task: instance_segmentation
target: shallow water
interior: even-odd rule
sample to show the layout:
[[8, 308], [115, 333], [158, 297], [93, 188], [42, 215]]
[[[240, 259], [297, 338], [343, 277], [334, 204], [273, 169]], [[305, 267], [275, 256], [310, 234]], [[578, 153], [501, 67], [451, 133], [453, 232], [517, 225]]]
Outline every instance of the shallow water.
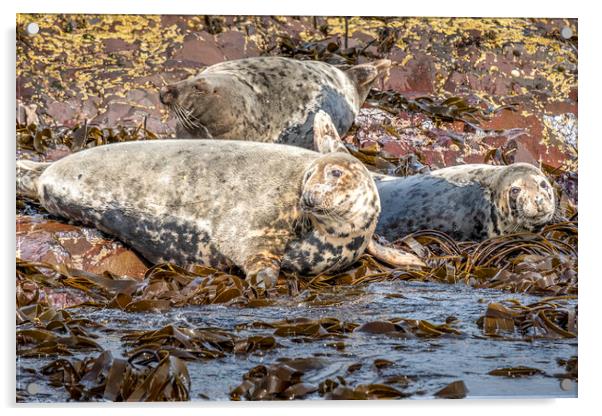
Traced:
[[[299, 342], [301, 338], [276, 336], [279, 347], [267, 352], [260, 351], [247, 355], [231, 355], [218, 359], [186, 362], [192, 381], [191, 400], [203, 400], [205, 396], [215, 400], [229, 400], [229, 392], [241, 383], [243, 374], [256, 365], [274, 363], [280, 357], [323, 357], [325, 365], [320, 371], [303, 375], [303, 381], [317, 384], [327, 378], [344, 377], [349, 385], [381, 382], [389, 377], [403, 375], [411, 379], [407, 386], [391, 384], [396, 388], [412, 394], [411, 398], [428, 398], [451, 382], [462, 379], [468, 390], [468, 397], [577, 397], [576, 383], [565, 381], [561, 389], [561, 379], [553, 375], [565, 372], [555, 361], [577, 355], [577, 339], [552, 340], [548, 339], [525, 340], [518, 335], [512, 340], [486, 338], [474, 322], [485, 313], [488, 303], [513, 298], [524, 304], [535, 302], [542, 298], [487, 289], [474, 289], [463, 284], [454, 285], [417, 282], [382, 282], [361, 287], [337, 287], [331, 293], [332, 299], [346, 299], [328, 306], [315, 306], [303, 300], [303, 295], [284, 298], [276, 306], [260, 308], [244, 308], [214, 305], [173, 309], [160, 313], [128, 313], [115, 309], [76, 308], [71, 313], [99, 322], [116, 332], [100, 333], [99, 343], [116, 357], [126, 353], [119, 337], [128, 329], [157, 329], [170, 324], [180, 327], [217, 327], [232, 331], [241, 336], [255, 334], [272, 335], [274, 328], [234, 330], [236, 324], [304, 317], [309, 318], [332, 317], [345, 321], [361, 323], [398, 317], [427, 320], [433, 323], [442, 323], [451, 315], [459, 320], [453, 325], [464, 335], [435, 338], [396, 338], [382, 334], [374, 335], [358, 332], [350, 333], [344, 338]], [[27, 368], [38, 369], [57, 358], [19, 359], [17, 363], [17, 388], [37, 388], [39, 393], [27, 397], [28, 401], [68, 401], [68, 395], [63, 388], [56, 389], [47, 385], [44, 380], [28, 372]], [[495, 368], [525, 366], [542, 370], [545, 374], [519, 378], [492, 376], [486, 374]], [[394, 364], [378, 370], [373, 364], [375, 359], [388, 359]], [[343, 340], [346, 348], [339, 350], [325, 344]], [[348, 366], [362, 362], [362, 368], [350, 374], [346, 373]], [[313, 393], [305, 398], [320, 399], [319, 393]], [[391, 293], [403, 297], [390, 297]], [[78, 354], [72, 358], [84, 357]]]

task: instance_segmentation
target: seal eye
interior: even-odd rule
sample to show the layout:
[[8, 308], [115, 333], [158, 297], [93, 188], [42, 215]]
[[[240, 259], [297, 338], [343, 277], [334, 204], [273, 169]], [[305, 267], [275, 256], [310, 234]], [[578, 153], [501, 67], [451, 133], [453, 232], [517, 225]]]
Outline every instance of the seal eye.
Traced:
[[548, 187], [548, 186], [545, 180], [542, 180], [540, 184], [540, 185], [543, 189], [547, 189]]
[[510, 195], [514, 197], [515, 197], [519, 194], [521, 189], [518, 187], [512, 187], [510, 191]]
[[208, 92], [207, 89], [207, 84], [204, 82], [196, 82], [198, 83], [193, 84], [194, 89], [198, 92], [205, 94]]
[[334, 169], [330, 171], [330, 174], [334, 177], [338, 177], [342, 176], [342, 171], [338, 169]]

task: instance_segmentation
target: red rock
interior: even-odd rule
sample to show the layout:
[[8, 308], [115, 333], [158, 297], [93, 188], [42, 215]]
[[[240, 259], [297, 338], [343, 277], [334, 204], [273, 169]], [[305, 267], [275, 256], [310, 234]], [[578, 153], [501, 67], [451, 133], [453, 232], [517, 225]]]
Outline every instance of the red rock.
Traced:
[[79, 112], [69, 104], [64, 102], [55, 101], [48, 104], [45, 111], [52, 119], [54, 119], [56, 124], [61, 125], [74, 126], [77, 122], [77, 116]]
[[95, 229], [66, 224], [57, 221], [44, 219], [36, 217], [18, 216], [16, 226], [17, 250], [17, 256], [25, 260], [48, 263], [57, 265], [64, 264], [69, 267], [83, 270], [99, 274], [108, 271], [117, 275], [142, 278], [147, 268], [142, 260], [132, 251], [119, 242], [107, 237]]
[[133, 108], [131, 105], [122, 103], [114, 102], [109, 101], [106, 110], [102, 113], [98, 115], [92, 120], [91, 124], [98, 124], [104, 126], [109, 126], [124, 125], [123, 121], [127, 116], [131, 114]]
[[114, 39], [103, 39], [102, 41], [104, 48], [107, 53], [112, 53], [120, 51], [124, 51], [135, 50], [139, 48], [139, 46], [134, 44], [128, 43], [121, 39], [116, 38]]
[[97, 116], [99, 112], [99, 106], [101, 102], [101, 98], [94, 96], [88, 96], [85, 100], [78, 96], [82, 103], [80, 118], [86, 119], [88, 120], [93, 118]]
[[396, 90], [400, 92], [417, 92], [427, 94], [434, 92], [435, 68], [433, 58], [426, 55], [422, 55], [411, 59], [403, 68], [394, 66], [390, 72], [390, 77], [388, 81], [388, 87]]
[[45, 161], [55, 161], [60, 159], [72, 153], [70, 149], [65, 145], [58, 145], [54, 148], [50, 148], [45, 152], [44, 157]]
[[161, 16], [161, 26], [165, 27], [169, 27], [175, 24], [181, 31], [185, 31], [190, 30], [187, 23], [190, 17], [190, 16], [173, 15], [165, 14]]
[[379, 142], [382, 146], [382, 151], [390, 154], [396, 156], [400, 157], [406, 155], [415, 151], [414, 147], [410, 144], [400, 140], [390, 139], [379, 139]]
[[577, 103], [571, 100], [572, 101], [558, 101], [548, 102], [545, 107], [545, 112], [549, 114], [556, 115], [567, 113], [573, 113], [578, 118], [578, 107]]
[[503, 130], [515, 128], [524, 128], [533, 137], [540, 138], [542, 135], [543, 125], [539, 118], [533, 115], [528, 115], [526, 116], [522, 114], [523, 109], [521, 105], [515, 112], [507, 109], [502, 110], [495, 115], [491, 120], [483, 122], [481, 127], [485, 129], [498, 130]]
[[[426, 160], [426, 164], [435, 169], [444, 167], [448, 166], [446, 163], [442, 153], [438, 150], [428, 149], [421, 149], [422, 153]], [[456, 163], [452, 164], [456, 166]]]
[[390, 89], [401, 92], [406, 92], [411, 90], [411, 88], [407, 81], [407, 71], [398, 67], [393, 66], [390, 70], [388, 79], [385, 82], [385, 88]]
[[22, 76], [17, 76], [16, 81], [16, 97], [25, 100], [29, 100], [36, 92], [34, 87], [30, 84], [30, 79]]
[[373, 40], [374, 40], [374, 36], [370, 34], [360, 31], [356, 31], [350, 36], [349, 43], [349, 47], [352, 47], [351, 40], [355, 41], [356, 44], [352, 46], [358, 46], [361, 44], [365, 45]]
[[260, 52], [256, 44], [250, 40], [246, 41], [245, 36], [242, 32], [232, 30], [230, 31], [223, 32], [216, 36], [216, 41], [224, 55], [226, 60], [231, 60], [249, 57], [259, 56]]
[[484, 155], [482, 154], [471, 154], [469, 155], [464, 157], [463, 159], [466, 164], [480, 163], [484, 163]]
[[181, 61], [181, 64], [192, 65], [200, 65], [209, 66], [226, 60], [225, 56], [215, 41], [213, 35], [203, 31], [204, 32], [194, 33], [186, 36], [182, 46], [172, 57], [173, 60]]

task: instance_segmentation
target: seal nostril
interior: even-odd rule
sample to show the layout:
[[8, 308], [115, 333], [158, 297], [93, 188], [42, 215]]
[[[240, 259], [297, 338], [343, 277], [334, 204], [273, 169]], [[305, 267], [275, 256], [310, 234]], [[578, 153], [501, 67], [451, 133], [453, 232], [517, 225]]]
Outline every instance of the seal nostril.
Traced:
[[172, 103], [174, 99], [176, 99], [178, 95], [177, 90], [176, 88], [169, 86], [165, 86], [160, 89], [159, 96], [160, 96], [160, 100], [162, 103], [167, 105]]
[[314, 205], [314, 199], [311, 194], [307, 193], [306, 192], [303, 196], [303, 202], [305, 206], [309, 207], [313, 207]]

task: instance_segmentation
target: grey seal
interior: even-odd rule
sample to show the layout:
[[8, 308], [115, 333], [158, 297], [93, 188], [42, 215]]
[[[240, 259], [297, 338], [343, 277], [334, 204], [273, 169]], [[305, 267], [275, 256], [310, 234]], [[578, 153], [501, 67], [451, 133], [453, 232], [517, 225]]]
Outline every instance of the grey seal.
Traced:
[[[49, 212], [80, 223], [89, 224], [127, 243], [151, 262], [169, 261], [185, 266], [195, 263], [205, 263], [219, 268], [238, 267], [255, 283], [272, 287], [280, 271], [306, 276], [341, 270], [355, 262], [368, 247], [379, 249], [379, 245], [371, 240], [380, 210], [379, 196], [369, 172], [358, 160], [343, 152], [324, 154], [286, 145], [238, 141], [163, 140], [112, 144], [84, 150], [52, 163], [17, 162], [17, 193], [36, 200]], [[391, 259], [407, 264], [409, 257], [396, 257], [394, 250]], [[391, 254], [389, 248], [380, 253]]]
[[377, 79], [388, 73], [392, 61], [385, 59], [353, 66], [345, 70], [321, 61], [301, 61], [283, 57], [257, 57], [224, 62], [210, 66], [197, 75], [182, 81], [165, 86], [159, 91], [160, 99], [178, 119], [176, 133], [179, 138], [241, 139], [255, 141], [287, 144], [313, 149], [313, 125], [315, 114], [321, 110], [329, 116], [339, 135], [344, 135], [351, 126], [371, 87]]
[[482, 164], [469, 164], [440, 169], [427, 174], [404, 177], [396, 177], [374, 174], [381, 201], [381, 213], [376, 230], [377, 234], [393, 241], [419, 230], [433, 229], [444, 232], [457, 240], [466, 241], [480, 241], [489, 238], [521, 231], [536, 231], [553, 219], [556, 208], [556, 199], [553, 188], [543, 172], [535, 166], [523, 162], [506, 166], [494, 166]]

